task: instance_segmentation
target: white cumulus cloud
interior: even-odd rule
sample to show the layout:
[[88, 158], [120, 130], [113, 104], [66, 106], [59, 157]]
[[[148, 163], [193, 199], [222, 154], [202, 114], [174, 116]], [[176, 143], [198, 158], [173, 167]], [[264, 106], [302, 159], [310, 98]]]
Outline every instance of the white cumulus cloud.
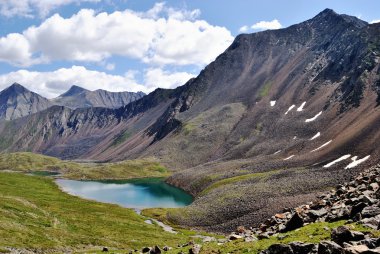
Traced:
[[115, 55], [127, 57], [156, 65], [197, 65], [201, 66], [207, 64], [227, 48], [233, 39], [229, 30], [223, 27], [211, 25], [205, 21], [197, 19], [200, 10], [178, 10], [167, 7], [162, 2], [146, 12], [136, 12], [131, 10], [117, 11], [110, 13], [103, 12], [99, 13], [89, 9], [83, 9], [68, 19], [56, 14], [45, 20], [38, 26], [32, 26], [20, 33], [5, 36], [0, 39], [0, 60], [19, 66], [28, 66], [38, 63], [48, 63], [52, 61], [59, 60], [90, 62], [101, 62], [110, 57]]
[[136, 76], [137, 72], [133, 71], [129, 71], [123, 75], [113, 75], [98, 71], [89, 70], [82, 66], [73, 66], [70, 68], [62, 68], [54, 71], [42, 72], [24, 70], [20, 70], [0, 75], [0, 91], [15, 82], [17, 82], [26, 87], [30, 90], [38, 93], [48, 98], [54, 98], [68, 90], [73, 85], [77, 85], [90, 90], [102, 89], [115, 92], [120, 91], [129, 91], [134, 92], [141, 91], [148, 93], [159, 87], [168, 88], [173, 88], [183, 84], [194, 75], [184, 72], [175, 72], [173, 73], [156, 68], [146, 70], [143, 75], [144, 82], [140, 83], [136, 81]]
[[370, 23], [370, 24], [379, 23], [380, 23], [380, 19], [376, 20], [372, 20]]
[[239, 31], [240, 33], [244, 33], [248, 31], [249, 29], [250, 28], [246, 25], [245, 25], [241, 27], [240, 26]]
[[47, 15], [53, 10], [61, 6], [72, 4], [72, 3], [79, 4], [82, 2], [98, 2], [101, 0], [0, 0], [0, 14], [7, 17], [19, 16], [26, 17], [33, 17], [37, 13], [40, 17], [44, 17]]
[[271, 21], [261, 21], [251, 26], [252, 29], [257, 30], [266, 30], [279, 29], [283, 27], [279, 21], [279, 20], [275, 19]]
[[152, 90], [158, 87], [163, 88], [174, 88], [181, 85], [185, 84], [188, 80], [194, 77], [194, 75], [190, 73], [184, 72], [176, 72], [172, 73], [172, 72], [165, 71], [159, 68], [151, 68], [147, 70], [146, 71], [144, 75], [144, 85], [148, 90]]

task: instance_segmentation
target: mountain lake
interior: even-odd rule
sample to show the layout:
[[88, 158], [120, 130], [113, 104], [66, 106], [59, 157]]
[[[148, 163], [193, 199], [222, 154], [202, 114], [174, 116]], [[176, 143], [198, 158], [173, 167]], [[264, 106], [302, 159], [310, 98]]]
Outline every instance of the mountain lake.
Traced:
[[99, 201], [100, 202], [116, 204], [124, 207], [137, 209], [152, 208], [172, 208], [183, 207], [191, 204], [193, 200], [192, 196], [180, 189], [172, 186], [164, 182], [164, 179], [160, 178], [145, 178], [143, 179], [121, 180], [93, 181], [84, 181], [61, 179], [57, 179], [56, 182], [62, 190], [72, 195], [78, 196], [82, 198]]

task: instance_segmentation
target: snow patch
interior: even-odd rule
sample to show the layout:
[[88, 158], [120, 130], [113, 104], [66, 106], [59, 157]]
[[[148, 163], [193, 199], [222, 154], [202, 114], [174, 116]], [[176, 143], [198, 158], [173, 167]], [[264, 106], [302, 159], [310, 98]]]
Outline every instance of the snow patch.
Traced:
[[271, 108], [272, 107], [274, 107], [276, 103], [276, 101], [270, 101]]
[[295, 107], [297, 106], [295, 105], [293, 105], [289, 107], [285, 114], [286, 115]]
[[292, 155], [284, 159], [284, 161], [288, 160], [294, 157], [296, 155]]
[[352, 162], [344, 168], [347, 169], [349, 169], [355, 167], [364, 162], [370, 158], [370, 155], [367, 156], [361, 159], [357, 160], [357, 158], [359, 157], [355, 156], [352, 158]]
[[339, 158], [323, 166], [324, 168], [328, 168], [335, 164], [339, 162], [347, 159], [351, 157], [351, 155], [349, 154], [342, 156]]
[[319, 137], [321, 134], [319, 131], [318, 133], [313, 136], [310, 140], [313, 140]]
[[299, 112], [303, 111], [303, 109], [306, 103], [306, 101], [302, 103], [300, 107], [297, 108], [298, 113]]
[[281, 152], [281, 150], [279, 150], [277, 151], [272, 155], [275, 155]]
[[297, 136], [295, 136], [294, 135], [293, 140], [297, 139]]
[[311, 151], [312, 152], [318, 151], [319, 150], [328, 145], [333, 141], [331, 140], [325, 143], [319, 147]]
[[320, 111], [320, 112], [313, 117], [314, 118], [306, 119], [305, 122], [311, 122], [317, 119], [322, 113], [322, 111]]

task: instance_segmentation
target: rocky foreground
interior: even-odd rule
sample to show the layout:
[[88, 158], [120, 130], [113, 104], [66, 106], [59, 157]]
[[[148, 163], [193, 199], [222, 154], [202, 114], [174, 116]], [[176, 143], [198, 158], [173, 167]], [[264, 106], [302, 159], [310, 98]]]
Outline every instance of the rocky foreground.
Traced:
[[[336, 190], [333, 190], [326, 194], [321, 195], [317, 201], [285, 211], [272, 217], [258, 227], [250, 230], [243, 230], [238, 234], [229, 237], [243, 236], [246, 238], [267, 238], [272, 235], [289, 231], [294, 230], [310, 223], [327, 221], [330, 222], [341, 220], [347, 220], [348, 223], [356, 222], [376, 230], [380, 230], [380, 191], [379, 187], [380, 177], [380, 165], [365, 171], [353, 180], [343, 185], [337, 186]], [[277, 244], [273, 245], [268, 249], [262, 252], [262, 254], [310, 254], [316, 253], [321, 254], [335, 254], [380, 253], [380, 238], [375, 238], [369, 233], [365, 233], [353, 231], [347, 226], [342, 226], [332, 230], [331, 235], [332, 241], [324, 241], [317, 244], [310, 244], [298, 242], [293, 242], [288, 245], [282, 244]]]
[[[240, 227], [225, 239], [216, 239], [208, 237], [204, 238], [204, 242], [217, 241], [222, 248], [225, 243], [230, 241], [241, 240], [248, 242], [256, 241], [274, 236], [280, 237], [280, 233], [284, 233], [298, 229], [311, 223], [322, 222], [331, 222], [345, 220], [349, 224], [356, 222], [374, 230], [380, 230], [380, 164], [361, 173], [354, 180], [342, 185], [338, 185], [336, 189], [319, 196], [319, 200], [291, 209], [285, 209], [283, 213], [276, 214], [256, 228], [245, 229], [244, 227]], [[323, 241], [317, 244], [298, 242], [293, 242], [289, 244], [274, 244], [259, 254], [365, 254], [380, 253], [380, 238], [376, 238], [369, 232], [360, 232], [354, 231], [348, 226], [341, 226], [331, 230], [331, 234], [331, 241]], [[202, 247], [200, 244], [189, 243], [189, 253], [201, 253]], [[144, 248], [142, 252], [149, 253], [161, 253], [161, 249], [157, 246], [153, 248]], [[170, 249], [166, 246], [163, 251]]]

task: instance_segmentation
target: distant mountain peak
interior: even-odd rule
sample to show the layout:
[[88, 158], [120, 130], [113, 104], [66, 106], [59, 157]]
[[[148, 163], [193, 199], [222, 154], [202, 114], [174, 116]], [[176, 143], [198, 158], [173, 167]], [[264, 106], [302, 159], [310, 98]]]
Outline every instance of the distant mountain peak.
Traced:
[[14, 83], [10, 86], [7, 88], [3, 90], [6, 91], [14, 93], [20, 93], [29, 92], [29, 90], [20, 84], [15, 82], [16, 83]]
[[29, 90], [23, 86], [18, 83], [13, 83], [12, 85], [0, 92], [0, 119], [10, 120], [26, 116], [39, 111], [44, 110], [51, 106], [49, 100]]
[[60, 96], [60, 97], [64, 97], [76, 95], [81, 93], [89, 91], [89, 90], [86, 89], [76, 85], [72, 85], [69, 90], [64, 93], [61, 95]]

